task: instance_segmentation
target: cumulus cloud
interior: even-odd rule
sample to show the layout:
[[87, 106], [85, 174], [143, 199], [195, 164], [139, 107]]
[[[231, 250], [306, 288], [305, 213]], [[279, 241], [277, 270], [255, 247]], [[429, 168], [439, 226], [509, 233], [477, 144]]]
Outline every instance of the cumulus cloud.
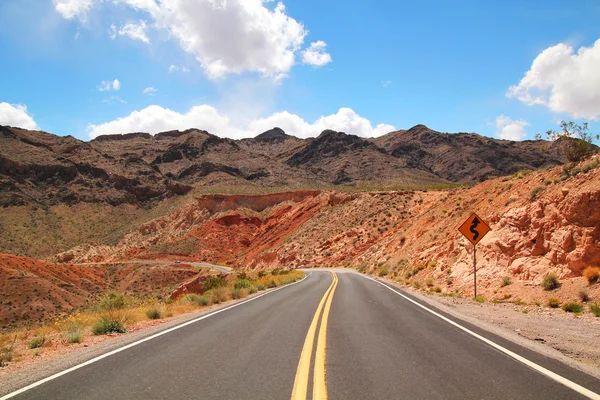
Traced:
[[600, 119], [600, 65], [600, 38], [590, 47], [582, 47], [576, 51], [573, 47], [562, 43], [546, 49], [535, 58], [530, 69], [517, 85], [510, 86], [507, 92], [508, 97], [515, 98], [529, 105], [541, 104], [558, 113], [567, 113], [577, 119], [582, 118], [596, 120]]
[[119, 80], [115, 79], [114, 81], [106, 80], [101, 81], [100, 85], [98, 86], [98, 90], [102, 92], [109, 91], [113, 90], [116, 91], [120, 90], [121, 85]]
[[87, 13], [98, 0], [53, 0], [54, 5], [57, 12], [67, 19], [79, 18], [83, 22], [87, 22]]
[[[125, 5], [147, 14], [153, 27], [166, 30], [179, 44], [182, 49], [196, 58], [209, 78], [218, 79], [230, 74], [239, 74], [245, 71], [257, 72], [275, 79], [280, 79], [285, 76], [296, 62], [296, 54], [301, 51], [307, 31], [303, 24], [286, 14], [285, 6], [280, 2], [274, 7], [267, 7], [268, 0], [179, 0], [175, 1], [143, 0], [115, 0], [111, 1], [95, 0], [54, 0], [56, 10], [65, 18], [71, 19], [76, 17], [84, 21], [89, 10], [96, 4], [106, 4], [115, 3]], [[301, 54], [304, 62], [314, 65], [323, 65], [331, 61], [331, 56], [325, 52], [325, 42], [317, 41]], [[136, 29], [125, 30], [142, 40], [138, 24]], [[116, 38], [116, 28], [110, 28], [109, 35]]]
[[497, 136], [501, 139], [516, 141], [523, 140], [527, 134], [524, 127], [531, 125], [527, 121], [521, 120], [513, 120], [505, 115], [501, 115], [496, 118]]
[[146, 43], [150, 43], [150, 39], [148, 37], [146, 33], [147, 26], [145, 20], [140, 20], [138, 24], [132, 23], [128, 23], [121, 27], [117, 33], [121, 36], [127, 36], [134, 40], [139, 40]]
[[5, 102], [0, 102], [0, 125], [5, 125], [23, 128], [26, 129], [36, 130], [40, 129], [29, 113], [26, 106], [17, 104], [13, 105]]
[[336, 114], [321, 117], [311, 124], [297, 115], [285, 111], [276, 113], [268, 117], [255, 119], [242, 126], [234, 125], [229, 117], [221, 113], [214, 107], [207, 105], [195, 106], [184, 114], [155, 105], [133, 112], [128, 116], [98, 125], [89, 124], [88, 131], [91, 138], [104, 134], [126, 133], [144, 131], [152, 134], [175, 129], [182, 130], [190, 128], [196, 128], [203, 129], [222, 137], [236, 138], [253, 137], [276, 126], [280, 127], [289, 134], [302, 138], [318, 136], [326, 128], [366, 137], [378, 136], [396, 130], [394, 126], [386, 124], [379, 124], [375, 129], [369, 120], [359, 115], [353, 110], [349, 108], [340, 108]]
[[150, 96], [154, 96], [154, 95], [157, 91], [158, 90], [152, 87], [148, 87], [143, 90], [143, 94]]
[[302, 59], [303, 63], [319, 67], [327, 64], [332, 61], [331, 55], [325, 51], [327, 44], [323, 41], [319, 41], [311, 43], [310, 47], [302, 52]]

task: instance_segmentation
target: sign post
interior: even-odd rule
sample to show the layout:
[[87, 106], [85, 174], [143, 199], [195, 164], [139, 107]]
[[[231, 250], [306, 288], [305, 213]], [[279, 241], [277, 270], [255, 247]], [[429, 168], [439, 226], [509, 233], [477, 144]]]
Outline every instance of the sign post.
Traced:
[[474, 276], [474, 298], [477, 297], [476, 262], [476, 246], [479, 242], [491, 229], [487, 223], [486, 223], [474, 213], [459, 227], [459, 231], [473, 244], [473, 254]]

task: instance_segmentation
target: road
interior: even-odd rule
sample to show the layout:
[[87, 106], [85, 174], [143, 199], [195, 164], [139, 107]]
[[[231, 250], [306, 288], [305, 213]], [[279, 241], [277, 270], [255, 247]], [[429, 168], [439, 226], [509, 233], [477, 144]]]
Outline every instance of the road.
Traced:
[[12, 397], [18, 399], [325, 399], [564, 399], [600, 398], [600, 383], [597, 379], [489, 333], [423, 305], [406, 293], [393, 290], [361, 275], [349, 272], [313, 271], [305, 280], [247, 300], [162, 335], [143, 342], [40, 384]]
[[[134, 264], [157, 265], [171, 265], [175, 263], [174, 261], [127, 261], [123, 262], [100, 262], [80, 263], [74, 265], [81, 266], [96, 265], [119, 264]], [[218, 272], [228, 274], [232, 272], [233, 268], [202, 262], [189, 262], [185, 261], [181, 263], [196, 267], [212, 269]]]

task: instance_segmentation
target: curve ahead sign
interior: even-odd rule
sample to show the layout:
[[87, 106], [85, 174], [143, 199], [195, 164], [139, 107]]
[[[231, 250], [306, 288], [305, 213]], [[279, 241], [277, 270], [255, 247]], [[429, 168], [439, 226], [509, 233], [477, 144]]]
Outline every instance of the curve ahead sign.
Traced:
[[474, 246], [492, 229], [485, 222], [474, 213], [460, 226], [459, 230]]

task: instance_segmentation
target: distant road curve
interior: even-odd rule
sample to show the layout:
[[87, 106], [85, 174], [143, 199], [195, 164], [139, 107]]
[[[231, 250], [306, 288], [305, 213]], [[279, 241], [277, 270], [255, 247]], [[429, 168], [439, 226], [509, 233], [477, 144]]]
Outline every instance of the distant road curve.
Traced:
[[[101, 262], [79, 263], [73, 265], [80, 266], [96, 265], [117, 264], [139, 264], [162, 265], [167, 265], [174, 264], [176, 261], [123, 261], [119, 262]], [[215, 271], [227, 274], [232, 273], [233, 269], [229, 267], [221, 266], [203, 262], [189, 262], [183, 261], [182, 264], [187, 264], [196, 267], [213, 269]]]

